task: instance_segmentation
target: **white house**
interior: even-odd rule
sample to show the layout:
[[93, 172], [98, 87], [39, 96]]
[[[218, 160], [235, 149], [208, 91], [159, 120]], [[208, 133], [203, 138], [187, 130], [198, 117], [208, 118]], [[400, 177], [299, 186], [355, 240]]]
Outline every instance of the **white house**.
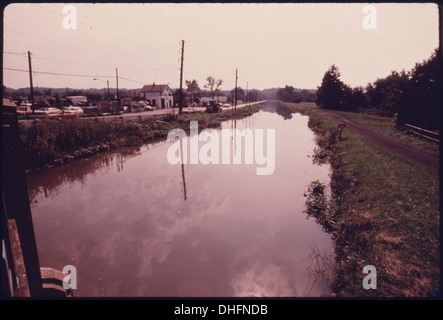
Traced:
[[156, 108], [159, 109], [171, 108], [173, 105], [173, 97], [172, 92], [168, 85], [164, 84], [157, 84], [153, 83], [152, 85], [147, 85], [143, 86], [143, 88], [139, 90], [139, 96], [146, 98], [147, 103]]

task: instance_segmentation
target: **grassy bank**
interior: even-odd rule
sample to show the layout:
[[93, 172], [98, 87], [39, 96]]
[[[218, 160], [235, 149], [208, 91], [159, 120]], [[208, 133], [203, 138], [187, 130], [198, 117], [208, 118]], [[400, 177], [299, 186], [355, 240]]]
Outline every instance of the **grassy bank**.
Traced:
[[139, 122], [132, 121], [120, 122], [97, 122], [78, 119], [52, 120], [45, 119], [29, 125], [20, 124], [20, 135], [24, 144], [26, 169], [29, 172], [65, 163], [74, 159], [91, 155], [102, 151], [115, 149], [121, 147], [134, 145], [166, 137], [169, 131], [174, 128], [180, 128], [189, 132], [189, 122], [193, 120], [199, 122], [199, 129], [220, 127], [221, 122], [229, 119], [246, 117], [260, 110], [262, 105], [256, 104], [248, 107], [216, 114], [196, 113], [177, 115], [165, 115], [161, 121], [150, 120]]
[[390, 137], [401, 142], [407, 143], [419, 148], [437, 153], [439, 152], [439, 144], [416, 136], [412, 134], [408, 134], [406, 130], [399, 130], [396, 126], [395, 122], [395, 118], [363, 113], [351, 112], [333, 111], [336, 113], [356, 123], [364, 126], [374, 131]]
[[[337, 138], [337, 123], [308, 104], [284, 104], [290, 109], [310, 116], [309, 125], [316, 133], [318, 148], [315, 155], [316, 161], [328, 161], [332, 167], [331, 184], [332, 197], [327, 200], [324, 194], [326, 187], [317, 182], [312, 182], [307, 195], [307, 212], [316, 218], [333, 237], [336, 245], [336, 264], [330, 269], [333, 280], [333, 291], [338, 296], [353, 297], [428, 297], [436, 295], [439, 291], [440, 282], [439, 263], [439, 176], [437, 171], [423, 167], [394, 156], [350, 131], [344, 132], [342, 141]], [[365, 265], [374, 265], [377, 271], [377, 290], [365, 290], [362, 285], [362, 280], [366, 276], [362, 271]]]

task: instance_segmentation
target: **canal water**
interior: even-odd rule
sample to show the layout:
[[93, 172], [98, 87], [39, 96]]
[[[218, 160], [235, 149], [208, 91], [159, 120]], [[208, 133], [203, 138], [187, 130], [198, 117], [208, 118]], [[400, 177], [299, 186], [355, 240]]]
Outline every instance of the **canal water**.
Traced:
[[[76, 268], [76, 288], [73, 294], [78, 297], [317, 297], [329, 295], [328, 279], [323, 277], [324, 266], [319, 261], [332, 261], [333, 245], [331, 238], [317, 223], [304, 212], [308, 185], [315, 180], [329, 182], [329, 165], [312, 164], [315, 145], [314, 135], [307, 125], [308, 117], [293, 113], [276, 103], [268, 101], [261, 111], [247, 118], [224, 122], [221, 129], [238, 129], [263, 130], [265, 139], [269, 129], [275, 129], [275, 167], [272, 174], [257, 176], [257, 168], [265, 166], [256, 162], [249, 164], [244, 160], [239, 164], [171, 164], [167, 159], [168, 150], [178, 142], [162, 141], [100, 154], [27, 176], [40, 265], [61, 270], [68, 264]], [[237, 143], [235, 139], [231, 139], [231, 146]], [[200, 142], [199, 147], [205, 146], [205, 142]]]

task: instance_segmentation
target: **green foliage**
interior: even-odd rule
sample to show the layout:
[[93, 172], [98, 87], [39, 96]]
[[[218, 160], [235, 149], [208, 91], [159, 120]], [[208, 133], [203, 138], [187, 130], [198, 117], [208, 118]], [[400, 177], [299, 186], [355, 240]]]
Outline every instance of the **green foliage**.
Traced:
[[[399, 72], [393, 71], [387, 77], [378, 79], [372, 83], [368, 84], [365, 89], [360, 87], [352, 88], [340, 81], [340, 73], [338, 67], [333, 65], [327, 70], [317, 91], [317, 105], [322, 108], [344, 111], [369, 111], [383, 116], [396, 117], [397, 125], [401, 127], [406, 123], [414, 125], [430, 130], [438, 131], [440, 127], [440, 110], [442, 102], [442, 75], [440, 50], [436, 49], [429, 59], [417, 64], [409, 73], [404, 71]], [[280, 92], [279, 99], [287, 102], [291, 86]]]
[[328, 109], [343, 110], [344, 101], [345, 97], [345, 87], [344, 83], [340, 79], [340, 73], [338, 67], [333, 64], [326, 72], [323, 77], [321, 85], [317, 90], [317, 98], [316, 102], [319, 107]]
[[442, 89], [443, 85], [442, 81], [441, 56], [440, 50], [436, 49], [432, 56], [427, 60], [422, 63], [417, 63], [410, 73], [409, 80], [406, 84], [401, 99], [398, 104], [399, 106], [399, 114], [397, 120], [397, 125], [401, 126], [407, 123], [432, 130], [440, 130], [440, 111], [442, 104]]
[[297, 103], [304, 102], [314, 102], [316, 99], [316, 94], [312, 93], [305, 89], [301, 90], [295, 89], [294, 87], [286, 85], [284, 88], [278, 88], [276, 92], [276, 95], [278, 99], [284, 102], [293, 102]]

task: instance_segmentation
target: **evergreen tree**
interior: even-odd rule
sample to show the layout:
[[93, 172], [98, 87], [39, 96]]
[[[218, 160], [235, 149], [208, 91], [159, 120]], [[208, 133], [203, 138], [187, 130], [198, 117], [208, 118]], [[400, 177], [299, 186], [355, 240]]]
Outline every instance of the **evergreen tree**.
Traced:
[[345, 94], [349, 92], [344, 84], [340, 79], [340, 73], [338, 67], [332, 65], [324, 75], [321, 85], [317, 90], [317, 97], [316, 104], [321, 108], [340, 110], [346, 109], [346, 105]]

